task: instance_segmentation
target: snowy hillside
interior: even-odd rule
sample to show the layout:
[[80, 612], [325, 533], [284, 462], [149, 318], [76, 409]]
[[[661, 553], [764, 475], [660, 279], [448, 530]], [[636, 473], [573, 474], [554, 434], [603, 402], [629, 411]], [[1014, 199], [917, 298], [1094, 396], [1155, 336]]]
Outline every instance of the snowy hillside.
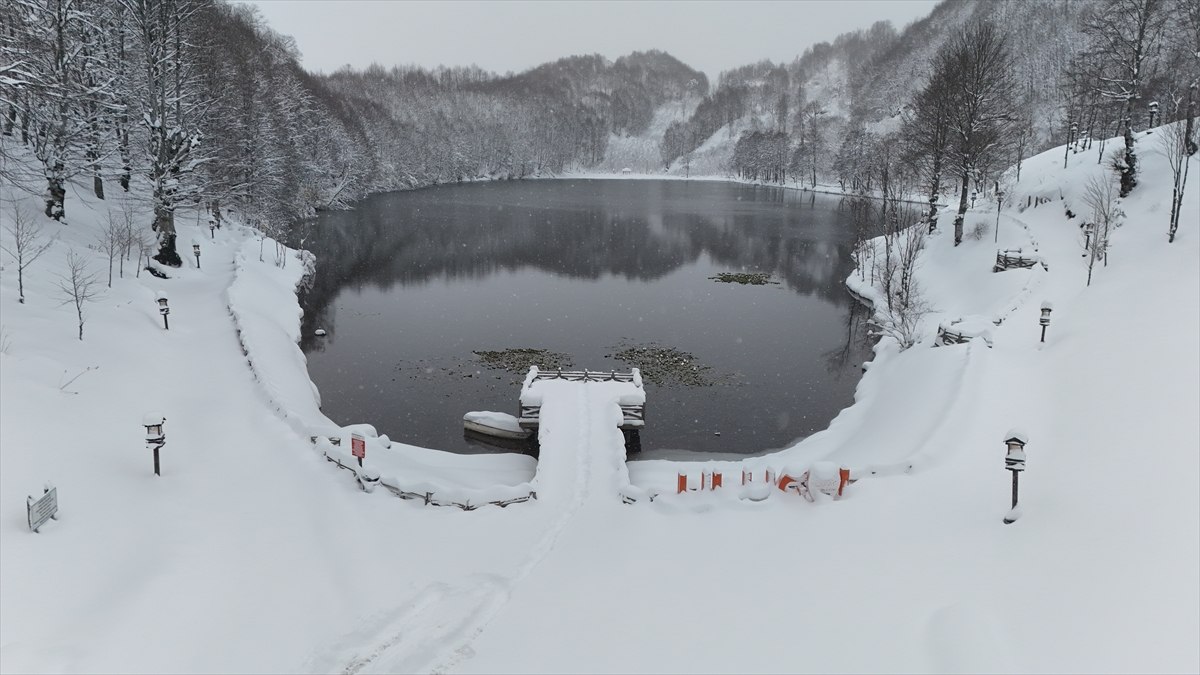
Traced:
[[[1120, 204], [1121, 224], [1089, 287], [1081, 233], [1082, 197], [1092, 177], [1113, 178], [1091, 153], [1071, 155], [1064, 171], [1062, 147], [1026, 160], [1019, 182], [1010, 174], [995, 241], [996, 204], [982, 200], [968, 215], [966, 242], [955, 248], [946, 215], [921, 257], [917, 275], [930, 305], [917, 346], [903, 351], [882, 340], [850, 406], [824, 431], [777, 455], [733, 463], [640, 462], [629, 466], [628, 505], [618, 493], [620, 437], [612, 427], [611, 392], [590, 384], [561, 382], [547, 401], [548, 494], [526, 503], [466, 511], [399, 500], [390, 488], [362, 491], [353, 475], [326, 461], [306, 436], [310, 426], [326, 426], [297, 348], [299, 309], [291, 292], [304, 271], [304, 258], [237, 224], [211, 233], [194, 211], [179, 213], [181, 252], [195, 239], [202, 255], [158, 280], [130, 263], [106, 286], [108, 258], [92, 247], [117, 200], [100, 203], [75, 184], [67, 225], [43, 219], [38, 198], [0, 185], [0, 226], [12, 227], [17, 204], [55, 243], [23, 272], [25, 303], [18, 302], [17, 265], [5, 253], [0, 289], [0, 672], [1197, 672], [1200, 625], [1200, 349], [1200, 158], [1194, 156], [1178, 239], [1165, 242], [1171, 184], [1158, 130], [1138, 136], [1142, 184]], [[466, 490], [521, 485], [535, 468], [524, 458], [481, 464], [371, 438], [365, 464], [402, 481]], [[821, 460], [850, 470], [854, 481], [840, 500], [738, 486], [739, 471], [799, 474]], [[77, 315], [58, 289], [71, 250], [102, 277], [77, 340]], [[1028, 433], [1028, 468], [1021, 481], [1022, 518], [1004, 526], [1010, 487], [1002, 442], [1013, 427]], [[61, 515], [34, 535], [26, 526], [25, 498], [48, 481], [58, 488]], [[958, 319], [990, 325], [990, 341], [933, 348], [936, 325]], [[151, 410], [166, 416], [163, 476], [155, 478], [141, 420]], [[1046, 266], [992, 273], [997, 249], [1033, 251]], [[674, 494], [677, 477], [716, 471], [727, 477], [721, 489]], [[154, 299], [160, 290], [170, 298], [170, 330], [165, 330]], [[1054, 303], [1045, 344], [1039, 343], [1039, 307]], [[863, 296], [879, 294], [856, 275], [850, 284]], [[141, 202], [132, 203], [137, 223], [149, 222]]]

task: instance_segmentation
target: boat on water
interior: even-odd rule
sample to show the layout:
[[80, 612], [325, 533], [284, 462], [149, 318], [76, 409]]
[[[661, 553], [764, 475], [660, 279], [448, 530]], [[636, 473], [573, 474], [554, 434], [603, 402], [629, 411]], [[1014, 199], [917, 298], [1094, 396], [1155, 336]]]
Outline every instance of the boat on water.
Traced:
[[529, 438], [533, 430], [522, 429], [516, 417], [508, 414], [488, 411], [475, 411], [466, 413], [463, 418], [465, 430], [485, 435], [504, 439], [523, 440]]

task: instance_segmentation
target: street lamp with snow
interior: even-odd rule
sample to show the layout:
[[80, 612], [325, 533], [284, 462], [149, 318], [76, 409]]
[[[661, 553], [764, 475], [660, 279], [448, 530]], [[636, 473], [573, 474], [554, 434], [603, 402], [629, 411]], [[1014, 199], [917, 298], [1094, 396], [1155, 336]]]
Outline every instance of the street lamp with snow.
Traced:
[[200, 247], [199, 243], [193, 242], [192, 246], [194, 255], [196, 259], [198, 270], [200, 267]]
[[1039, 323], [1041, 327], [1041, 337], [1040, 342], [1045, 343], [1045, 338], [1046, 330], [1050, 324], [1050, 317], [1053, 307], [1052, 303], [1049, 301], [1045, 301], [1041, 304]]
[[1028, 441], [1028, 435], [1016, 430], [1011, 430], [1006, 436], [1005, 444], [1007, 448], [1005, 462], [1005, 468], [1012, 473], [1012, 490], [1011, 509], [1002, 521], [1006, 524], [1010, 524], [1016, 521], [1021, 515], [1018, 506], [1019, 473], [1025, 470], [1026, 457], [1024, 447]]
[[160, 475], [160, 456], [159, 451], [165, 444], [165, 433], [163, 429], [165, 422], [165, 417], [158, 413], [152, 412], [145, 415], [143, 421], [143, 425], [146, 430], [145, 440], [147, 447], [151, 448], [153, 452], [154, 468], [155, 475]]
[[1159, 111], [1159, 105], [1157, 101], [1153, 101], [1149, 103], [1149, 122], [1148, 126], [1152, 128], [1154, 124]]
[[164, 323], [164, 329], [169, 331], [169, 324], [168, 317], [169, 313], [168, 300], [165, 293], [160, 290], [156, 295], [160, 313], [162, 315]]

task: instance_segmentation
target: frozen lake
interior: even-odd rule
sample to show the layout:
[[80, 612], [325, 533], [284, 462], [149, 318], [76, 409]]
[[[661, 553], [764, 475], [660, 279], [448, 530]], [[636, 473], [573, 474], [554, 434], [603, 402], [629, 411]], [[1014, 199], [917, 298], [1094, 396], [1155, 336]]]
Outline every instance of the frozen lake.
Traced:
[[[652, 346], [676, 349], [693, 355], [706, 386], [671, 381], [647, 385], [647, 426], [641, 435], [643, 457], [685, 456], [680, 451], [746, 455], [778, 448], [822, 429], [852, 398], [862, 362], [870, 357], [862, 308], [846, 292], [843, 281], [852, 272], [850, 212], [845, 200], [775, 188], [695, 181], [565, 179], [456, 185], [373, 196], [351, 211], [325, 213], [307, 225], [303, 246], [317, 254], [317, 273], [311, 289], [302, 296], [305, 351], [311, 376], [321, 392], [324, 412], [339, 423], [369, 422], [395, 440], [457, 452], [478, 452], [486, 449], [464, 439], [461, 418], [469, 410], [492, 410], [516, 414], [520, 375], [486, 367], [474, 352], [515, 348], [545, 349], [566, 355], [576, 369], [629, 370], [613, 353], [629, 347]], [[759, 286], [710, 280], [721, 272], [769, 272], [774, 283]]]

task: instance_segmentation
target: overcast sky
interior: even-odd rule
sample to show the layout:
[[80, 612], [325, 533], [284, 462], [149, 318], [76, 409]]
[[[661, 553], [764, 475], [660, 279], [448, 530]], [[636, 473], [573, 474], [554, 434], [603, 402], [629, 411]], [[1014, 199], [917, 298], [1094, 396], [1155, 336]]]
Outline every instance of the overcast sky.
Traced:
[[635, 50], [662, 49], [714, 79], [720, 71], [759, 60], [789, 61], [817, 42], [831, 40], [841, 33], [870, 26], [875, 20], [889, 20], [898, 28], [929, 13], [938, 0], [807, 0], [795, 2], [574, 1], [486, 2], [351, 0], [254, 0], [272, 29], [294, 37], [303, 55], [303, 64], [308, 70], [330, 72], [346, 64], [363, 69], [374, 61], [383, 65], [414, 64], [428, 67], [475, 64], [493, 72], [519, 71], [569, 55], [599, 53], [611, 59]]

